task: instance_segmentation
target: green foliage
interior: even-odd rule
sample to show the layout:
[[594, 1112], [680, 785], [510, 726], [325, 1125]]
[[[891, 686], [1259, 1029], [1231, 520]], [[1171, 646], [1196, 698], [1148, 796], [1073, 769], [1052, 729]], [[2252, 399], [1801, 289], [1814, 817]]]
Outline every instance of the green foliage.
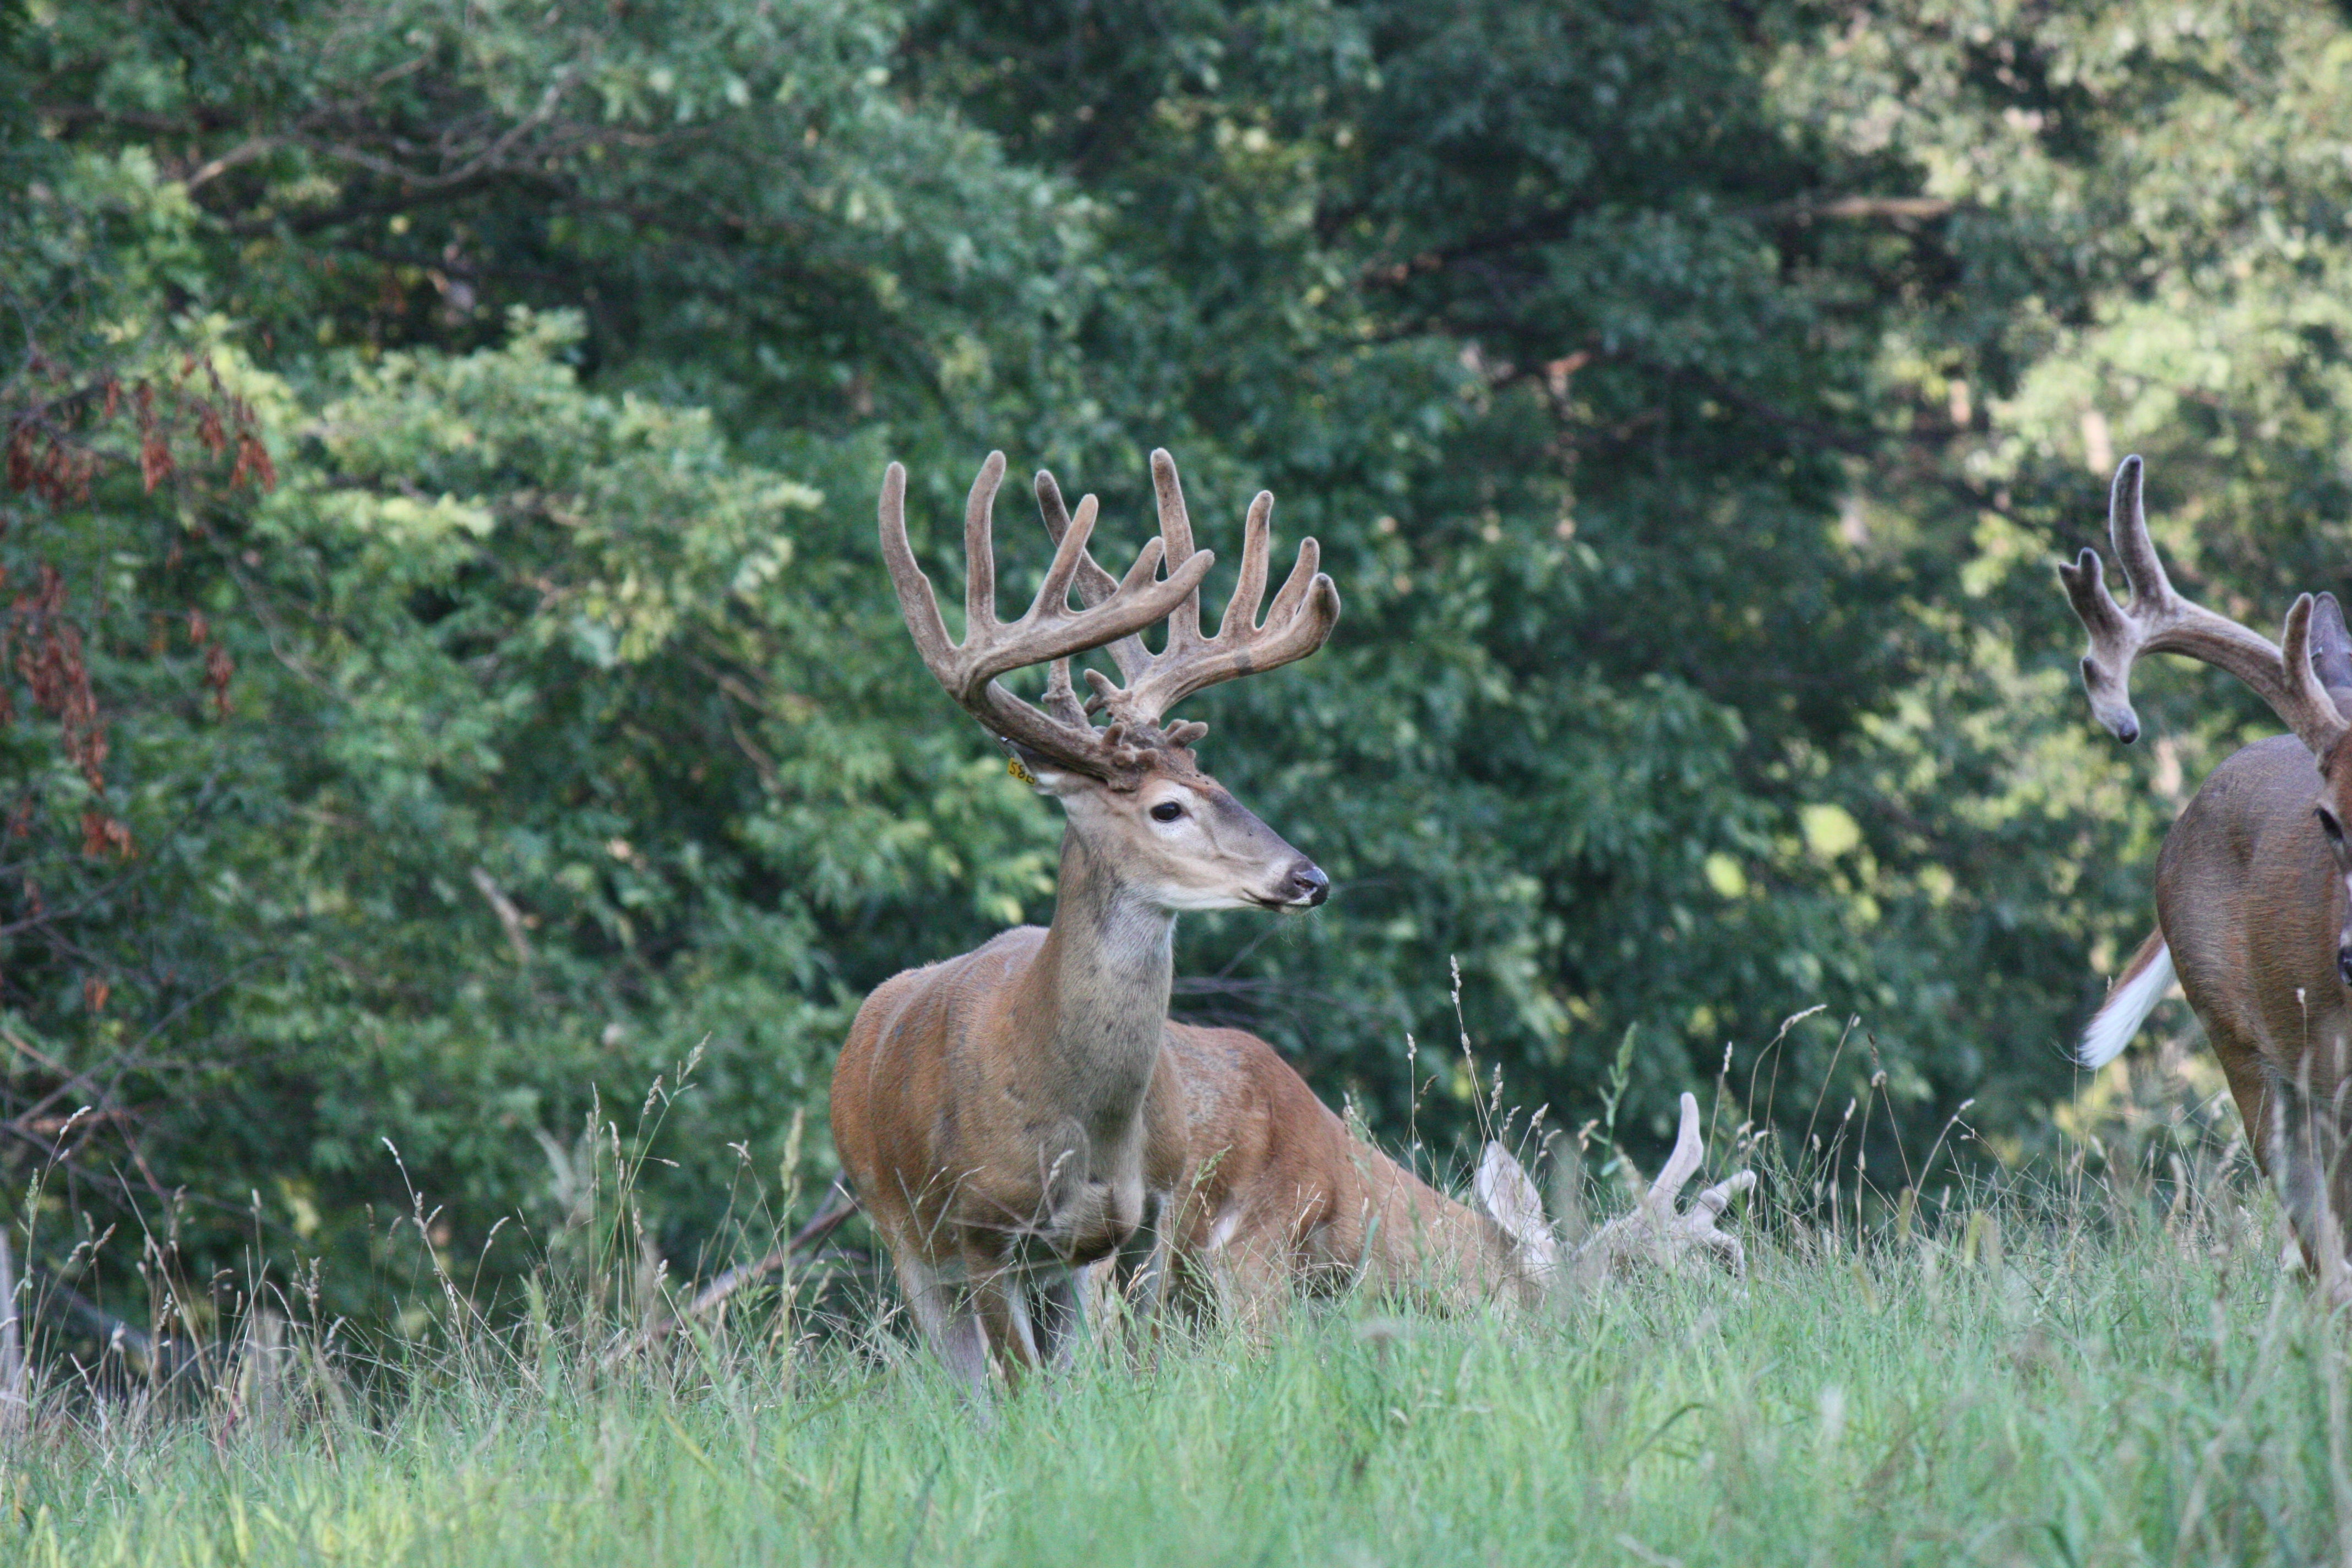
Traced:
[[[62, 713], [25, 685], [0, 745], [11, 831], [0, 860], [0, 984], [12, 1177], [62, 1158], [55, 1202], [117, 1206], [215, 1264], [258, 1219], [268, 1249], [358, 1253], [369, 1209], [409, 1204], [384, 1140], [462, 1239], [514, 1213], [556, 1224], [580, 1130], [703, 1051], [646, 1193], [662, 1250], [681, 1263], [726, 1250], [729, 1184], [772, 1181], [795, 1110], [812, 1120], [846, 1012], [879, 979], [1049, 911], [1055, 829], [911, 658], [873, 551], [869, 505], [882, 462], [908, 461], [918, 549], [949, 562], [961, 489], [989, 447], [1104, 495], [1108, 554], [1141, 535], [1150, 447], [1178, 454], [1207, 543], [1230, 554], [1249, 493], [1273, 489], [1282, 536], [1318, 535], [1348, 609], [1313, 663], [1204, 696], [1206, 763], [1336, 879], [1314, 921], [1187, 921], [1180, 1011], [1253, 1026], [1391, 1131], [1420, 1112], [1439, 1142], [1473, 1120], [1447, 981], [1458, 957], [1468, 1030], [1518, 1101], [1594, 1117], [1622, 1041], [1638, 1041], [1609, 1107], [1629, 1142], [1662, 1136], [1675, 1093], [1726, 1070], [1802, 1108], [1869, 1081], [1938, 1120], [1964, 1099], [2000, 1149], [2048, 1141], [2067, 1033], [2147, 921], [2149, 852], [2204, 767], [2268, 721], [2218, 679], [2150, 678], [2151, 769], [2095, 733], [2070, 683], [2076, 637], [2045, 563], [2093, 538], [2111, 458], [2146, 449], [2161, 536], [2192, 593], [2263, 623], [2341, 552], [2347, 35], [2333, 12], [2131, 3], [2030, 11], [1945, 0], [1874, 5], [1192, 4], [1062, 9], [1001, 4], [245, 4], [0, 11], [0, 291], [10, 322], [0, 414], [89, 482], [0, 495], [0, 563], [20, 590], [56, 567], [110, 748], [93, 783]], [[278, 480], [207, 438], [205, 410], [251, 411]], [[1045, 552], [1008, 500], [1008, 593]]]

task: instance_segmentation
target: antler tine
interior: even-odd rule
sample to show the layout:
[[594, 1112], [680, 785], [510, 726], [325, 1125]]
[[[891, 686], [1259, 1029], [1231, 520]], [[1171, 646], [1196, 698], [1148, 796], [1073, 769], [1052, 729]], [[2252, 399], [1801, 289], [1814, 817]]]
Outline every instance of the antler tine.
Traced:
[[930, 583], [914, 560], [904, 521], [905, 470], [895, 462], [887, 468], [878, 513], [881, 547], [912, 637], [928, 668], [955, 700], [997, 736], [1076, 771], [1108, 778], [1120, 765], [1108, 737], [1087, 722], [1070, 692], [1066, 667], [1049, 686], [1050, 714], [1006, 692], [995, 677], [1029, 665], [1066, 661], [1071, 655], [1132, 636], [1196, 593], [1214, 557], [1202, 551], [1157, 579], [1165, 542], [1149, 541], [1123, 582], [1075, 615], [1067, 604], [1068, 590], [1082, 568], [1092, 564], [1086, 547], [1097, 514], [1088, 497], [1074, 520], [1065, 518], [1053, 563], [1025, 615], [1009, 626], [996, 617], [991, 513], [1004, 466], [1002, 453], [991, 453], [968, 495], [965, 525], [967, 556], [966, 634], [962, 645], [950, 643]]
[[929, 580], [916, 562], [908, 541], [904, 516], [905, 468], [894, 460], [887, 467], [879, 506], [880, 547], [908, 627], [924, 663], [946, 684], [947, 677], [940, 672], [950, 663], [953, 650]]
[[1238, 582], [1222, 616], [1217, 636], [1221, 640], [1240, 631], [1255, 631], [1255, 619], [1262, 604], [1268, 577], [1271, 539], [1270, 518], [1273, 503], [1271, 492], [1261, 490], [1253, 500], [1245, 520], [1244, 547]]
[[2118, 605], [2106, 587], [2098, 556], [2090, 549], [2058, 568], [2065, 591], [2091, 641], [2081, 666], [2084, 686], [2097, 720], [2127, 744], [2137, 740], [2141, 729], [2129, 697], [2129, 671], [2137, 656], [2148, 652], [2178, 652], [2226, 669], [2263, 698], [2305, 741], [2336, 722], [2332, 702], [2323, 712], [2313, 711], [2302, 689], [2308, 683], [2308, 652], [2295, 653], [2296, 670], [2291, 673], [2280, 648], [2246, 626], [2185, 599], [2172, 587], [2147, 531], [2142, 493], [2143, 462], [2136, 454], [2120, 464], [2111, 491], [2109, 533], [2132, 595], [2129, 605]]
[[1722, 1182], [1703, 1190], [1694, 1202], [1694, 1209], [1703, 1211], [1708, 1218], [1718, 1216], [1726, 1211], [1735, 1197], [1755, 1187], [1757, 1179], [1753, 1170], [1742, 1170]]
[[992, 450], [976, 477], [967, 497], [964, 533], [966, 563], [965, 608], [967, 647], [974, 640], [974, 627], [995, 625], [995, 577], [992, 545], [992, 502], [1006, 467], [1003, 452]]
[[[1264, 624], [1267, 626], [1287, 626], [1297, 619], [1301, 604], [1315, 589], [1318, 579], [1328, 583], [1319, 573], [1319, 543], [1311, 536], [1303, 540], [1292, 571], [1267, 614]], [[1335, 622], [1337, 615], [1336, 588], [1331, 612]], [[1272, 499], [1267, 499], [1269, 512]]]
[[[1164, 448], [1154, 448], [1150, 458], [1161, 534], [1171, 566], [1189, 558], [1193, 550], [1193, 537], [1177, 469], [1171, 455]], [[1171, 614], [1164, 656], [1201, 643], [1199, 598], [1196, 595]]]
[[1681, 1097], [1679, 1127], [1675, 1144], [1648, 1192], [1648, 1205], [1670, 1215], [1676, 1196], [1698, 1169], [1705, 1154], [1696, 1096], [1686, 1091]]
[[[1071, 519], [1053, 474], [1041, 468], [1034, 477], [1034, 490], [1047, 531], [1058, 547], [1072, 525]], [[1090, 608], [1106, 601], [1118, 589], [1118, 583], [1087, 552], [1081, 552], [1075, 582], [1081, 603]], [[1139, 633], [1104, 646], [1125, 678], [1131, 679], [1148, 665], [1150, 656]], [[1081, 508], [1094, 504], [1095, 498], [1090, 494], [1082, 498]]]
[[1075, 521], [1055, 542], [1055, 552], [1025, 618], [1042, 618], [1057, 614], [1067, 614], [1067, 600], [1073, 578], [1082, 566], [1092, 560], [1086, 548], [1098, 516], [1097, 499], [1090, 494], [1082, 498]]
[[2172, 611], [2180, 603], [2148, 533], [2144, 503], [2144, 460], [2135, 453], [2123, 459], [2111, 484], [2108, 533], [2132, 598], [2134, 613], [2160, 615]]

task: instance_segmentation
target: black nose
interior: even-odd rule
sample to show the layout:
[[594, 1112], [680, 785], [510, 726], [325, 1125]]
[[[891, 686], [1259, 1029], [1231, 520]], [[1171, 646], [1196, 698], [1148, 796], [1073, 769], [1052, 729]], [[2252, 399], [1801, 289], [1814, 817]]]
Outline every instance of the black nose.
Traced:
[[1320, 906], [1328, 895], [1329, 879], [1320, 868], [1309, 862], [1302, 862], [1289, 873], [1288, 883], [1291, 903], [1304, 901], [1311, 907]]
[[2352, 986], [2352, 947], [2339, 947], [2337, 965], [2340, 979], [2348, 986]]

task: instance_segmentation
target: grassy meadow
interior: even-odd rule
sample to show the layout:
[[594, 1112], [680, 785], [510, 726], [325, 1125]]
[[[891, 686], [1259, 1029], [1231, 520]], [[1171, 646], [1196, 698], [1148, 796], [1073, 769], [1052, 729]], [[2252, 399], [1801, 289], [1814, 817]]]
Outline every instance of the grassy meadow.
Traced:
[[48, 1568], [189, 1564], [1001, 1563], [2308, 1563], [2352, 1547], [2352, 1376], [2346, 1333], [2280, 1266], [2277, 1209], [2238, 1156], [2183, 1163], [2157, 1153], [2095, 1181], [2058, 1173], [1870, 1205], [1858, 1239], [1851, 1210], [1782, 1173], [1739, 1215], [1753, 1258], [1744, 1286], [1711, 1269], [1633, 1279], [1575, 1296], [1534, 1320], [1430, 1321], [1363, 1299], [1305, 1310], [1271, 1342], [1170, 1337], [1142, 1366], [1098, 1353], [981, 1412], [911, 1348], [887, 1300], [842, 1307], [812, 1276], [730, 1302], [656, 1346], [581, 1312], [533, 1309], [508, 1331], [428, 1331], [375, 1357], [326, 1353], [297, 1329], [272, 1352], [226, 1358], [204, 1393], [155, 1402], [53, 1380], [9, 1450], [0, 1500], [10, 1560]]
[[[2267, 632], [2299, 594], [2352, 587], [2352, 4], [1276, 0], [1037, 5], [963, 0], [0, 0], [0, 1266], [28, 1343], [0, 1331], [0, 1567], [714, 1563], [2352, 1563], [2352, 1333], [2280, 1268], [2281, 1221], [2193, 1032], [2080, 1078], [2063, 1045], [2147, 931], [2157, 847], [2217, 764], [2277, 723], [2242, 681], [2144, 664], [2139, 748], [2114, 745], [2078, 689], [2083, 632], [2051, 565], [2099, 540], [2118, 459], [2145, 458], [2154, 542], [2185, 593]], [[1367, 1295], [1314, 1304], [1265, 1341], [1173, 1328], [976, 1405], [917, 1347], [858, 1225], [704, 1311], [697, 1289], [793, 1234], [833, 1172], [824, 1089], [859, 996], [1054, 908], [1062, 825], [926, 671], [877, 547], [877, 485], [903, 461], [913, 549], [959, 626], [959, 510], [985, 453], [1101, 499], [1096, 556], [1122, 566], [1152, 525], [1154, 447], [1179, 458], [1215, 608], [1233, 595], [1252, 495], [1275, 494], [1276, 572], [1309, 534], [1348, 607], [1313, 660], [1198, 693], [1204, 764], [1333, 880], [1311, 921], [1188, 914], [1175, 947], [1177, 1016], [1254, 1029], [1360, 1127], [1462, 1169], [1508, 1089], [1580, 1133], [1562, 1219], [1625, 1204], [1622, 1147], [1654, 1160], [1680, 1095], [1717, 1084], [1713, 1173], [1760, 1171], [1734, 1215], [1751, 1269], [1638, 1273], [1521, 1317], [1427, 1318]], [[1019, 480], [995, 501], [1001, 616], [1040, 582], [1050, 541]]]

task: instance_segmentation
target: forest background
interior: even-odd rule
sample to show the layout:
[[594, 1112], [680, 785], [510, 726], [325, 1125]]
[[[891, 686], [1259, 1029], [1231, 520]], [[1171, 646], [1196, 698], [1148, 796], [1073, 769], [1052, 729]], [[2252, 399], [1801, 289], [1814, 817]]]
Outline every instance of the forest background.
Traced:
[[[1058, 827], [911, 656], [873, 542], [881, 466], [907, 462], [919, 549], [952, 584], [961, 491], [990, 447], [1104, 498], [1108, 554], [1144, 538], [1150, 447], [1176, 452], [1205, 542], [1231, 560], [1249, 494], [1272, 489], [1280, 539], [1317, 534], [1347, 606], [1331, 646], [1292, 671], [1206, 694], [1204, 763], [1336, 879], [1318, 916], [1185, 921], [1177, 1012], [1255, 1027], [1386, 1138], [1446, 1150], [1474, 1118], [1453, 1003], [1511, 1103], [1655, 1140], [1678, 1092], [1718, 1079], [1794, 1140], [1877, 1076], [1915, 1129], [1969, 1108], [1979, 1161], [2049, 1150], [2075, 1080], [2063, 1044], [2150, 921], [2153, 849], [2210, 764], [2273, 721], [2221, 676], [2169, 668], [2143, 680], [2150, 739], [2127, 752], [2090, 724], [2053, 560], [2098, 538], [2115, 459], [2147, 453], [2157, 534], [2188, 592], [2267, 631], [2294, 591], [2337, 588], [2352, 503], [2352, 26], [2343, 7], [2259, 3], [1154, 0], [7, 0], [0, 5], [0, 1214], [47, 1267], [109, 1226], [167, 1237], [193, 1278], [240, 1259], [316, 1265], [334, 1311], [392, 1310], [382, 1222], [425, 1194], [436, 1247], [471, 1259], [506, 1215], [545, 1243], [574, 1205], [604, 1125], [659, 1121], [640, 1193], [655, 1244], [681, 1268], [729, 1256], [748, 1200], [829, 1172], [823, 1088], [850, 1012], [878, 979], [1050, 912]], [[1044, 564], [1043, 532], [1013, 489], [998, 513], [1012, 595]]]

